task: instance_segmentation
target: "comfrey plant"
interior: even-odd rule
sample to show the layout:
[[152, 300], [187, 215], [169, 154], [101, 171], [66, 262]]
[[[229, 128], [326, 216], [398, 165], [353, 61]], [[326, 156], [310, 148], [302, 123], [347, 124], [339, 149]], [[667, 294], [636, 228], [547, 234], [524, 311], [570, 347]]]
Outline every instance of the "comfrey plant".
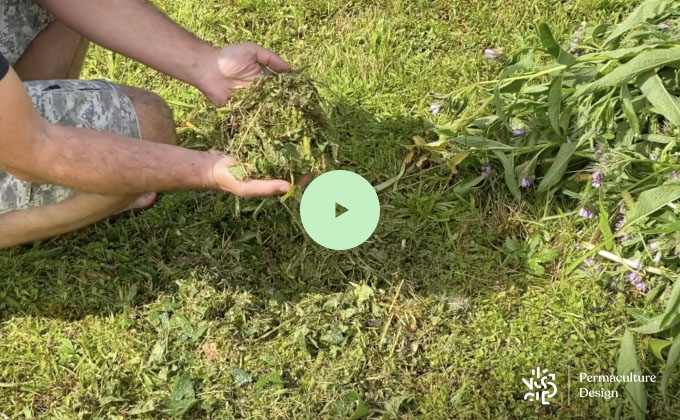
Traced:
[[[415, 146], [439, 162], [461, 162], [460, 158], [490, 161], [498, 166], [510, 194], [519, 201], [528, 192], [549, 193], [574, 198], [571, 215], [600, 232], [571, 266], [570, 271], [584, 263], [591, 267], [600, 263], [605, 267], [599, 276], [620, 279], [622, 274], [630, 296], [647, 295], [647, 302], [657, 302], [664, 312], [637, 328], [638, 332], [657, 335], [664, 346], [672, 346], [665, 378], [672, 374], [680, 358], [680, 287], [671, 287], [679, 275], [680, 261], [676, 237], [680, 231], [680, 215], [675, 202], [680, 200], [680, 39], [680, 0], [647, 0], [619, 24], [580, 25], [572, 37], [563, 43], [557, 42], [546, 23], [538, 27], [540, 45], [507, 58], [504, 69], [497, 80], [465, 87], [451, 94], [451, 102], [482, 95], [482, 100], [456, 120], [435, 130], [438, 140]], [[483, 186], [476, 173], [471, 173], [461, 179], [463, 185]], [[496, 50], [484, 52], [488, 60], [499, 61]], [[637, 408], [644, 410], [644, 401], [635, 401]], [[655, 251], [649, 248], [652, 240], [657, 244]], [[627, 346], [626, 357], [634, 357]], [[662, 384], [662, 392], [666, 391], [667, 381]]]

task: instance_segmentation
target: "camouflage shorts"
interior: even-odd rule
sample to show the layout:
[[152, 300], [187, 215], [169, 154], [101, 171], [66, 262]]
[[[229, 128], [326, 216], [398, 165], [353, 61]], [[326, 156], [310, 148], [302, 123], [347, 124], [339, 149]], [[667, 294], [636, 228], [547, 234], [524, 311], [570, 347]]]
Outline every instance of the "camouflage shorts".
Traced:
[[[53, 123], [68, 126], [93, 129], [125, 135], [130, 137], [141, 138], [141, 131], [137, 115], [131, 101], [119, 86], [105, 81], [56, 80], [27, 82], [24, 85], [38, 113]], [[20, 180], [7, 173], [0, 170], [0, 214], [16, 210], [61, 202], [75, 194], [74, 190], [56, 185], [32, 183]]]
[[34, 3], [34, 0], [0, 0], [0, 51], [7, 59], [11, 64], [15, 64], [34, 38], [47, 27], [53, 18], [46, 10]]

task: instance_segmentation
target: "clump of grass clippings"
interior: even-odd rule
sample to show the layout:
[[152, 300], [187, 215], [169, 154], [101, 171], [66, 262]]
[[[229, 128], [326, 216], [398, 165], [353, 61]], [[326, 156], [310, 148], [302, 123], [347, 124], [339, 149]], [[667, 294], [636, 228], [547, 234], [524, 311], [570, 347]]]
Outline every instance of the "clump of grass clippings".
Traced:
[[269, 72], [255, 81], [250, 87], [240, 90], [228, 106], [229, 114], [222, 124], [223, 143], [218, 145], [225, 153], [238, 159], [241, 164], [230, 167], [231, 173], [239, 180], [244, 179], [281, 178], [292, 182], [309, 172], [320, 173], [327, 168], [329, 155], [335, 158], [337, 147], [332, 140], [332, 128], [326, 111], [326, 107], [314, 82], [301, 69], [292, 72], [276, 74]]

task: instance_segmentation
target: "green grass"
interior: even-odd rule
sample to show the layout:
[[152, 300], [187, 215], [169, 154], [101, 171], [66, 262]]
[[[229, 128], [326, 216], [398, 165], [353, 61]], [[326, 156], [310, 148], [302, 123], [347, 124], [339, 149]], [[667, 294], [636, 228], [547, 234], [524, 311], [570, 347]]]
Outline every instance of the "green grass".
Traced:
[[[459, 177], [440, 167], [431, 166], [407, 174], [395, 188], [381, 194], [382, 220], [373, 238], [358, 248], [344, 253], [326, 250], [306, 239], [292, 216], [278, 201], [242, 200], [214, 192], [166, 193], [150, 212], [112, 223], [104, 223], [55, 240], [0, 253], [0, 413], [9, 418], [215, 418], [290, 419], [349, 418], [366, 405], [370, 418], [432, 419], [467, 418], [630, 418], [633, 412], [623, 399], [602, 400], [573, 398], [567, 406], [567, 370], [597, 373], [615, 372], [620, 337], [631, 322], [626, 307], [643, 305], [641, 297], [600, 282], [594, 273], [581, 271], [567, 277], [564, 270], [580, 255], [575, 245], [596, 233], [595, 227], [563, 217], [545, 217], [571, 211], [568, 203], [547, 203], [543, 197], [529, 195], [519, 204], [493, 185], [465, 197], [451, 192]], [[168, 0], [158, 5], [178, 22], [217, 44], [253, 40], [273, 49], [296, 66], [308, 65], [312, 75], [328, 84], [326, 92], [341, 132], [343, 167], [357, 172], [376, 184], [396, 175], [414, 135], [422, 135], [431, 122], [446, 123], [451, 115], [430, 116], [428, 108], [434, 97], [469, 83], [495, 78], [498, 68], [483, 59], [483, 48], [500, 46], [512, 50], [536, 43], [535, 24], [546, 20], [561, 37], [568, 36], [582, 20], [618, 19], [631, 8], [626, 0], [534, 1], [468, 0], [379, 2], [326, 0], [278, 2], [268, 0], [202, 1]], [[185, 147], [210, 148], [210, 133], [219, 124], [219, 115], [194, 89], [97, 47], [92, 50], [83, 75], [155, 90], [172, 103]], [[522, 382], [536, 364], [555, 372], [559, 393], [550, 407], [521, 401], [526, 390]], [[676, 381], [664, 403], [655, 384], [648, 387], [650, 418], [673, 419], [680, 415], [679, 390]], [[527, 267], [532, 254], [551, 248], [560, 254], [540, 275]], [[639, 353], [646, 373], [659, 374], [662, 366], [638, 340]], [[503, 243], [514, 236], [522, 248], [511, 253]]]

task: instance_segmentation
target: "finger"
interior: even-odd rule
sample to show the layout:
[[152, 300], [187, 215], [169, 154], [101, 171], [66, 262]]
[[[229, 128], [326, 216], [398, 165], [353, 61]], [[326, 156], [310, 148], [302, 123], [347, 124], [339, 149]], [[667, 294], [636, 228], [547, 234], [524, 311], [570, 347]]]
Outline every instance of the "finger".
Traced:
[[285, 194], [291, 186], [289, 182], [282, 180], [249, 180], [245, 181], [239, 182], [234, 192], [238, 195], [242, 197], [271, 196]]
[[209, 148], [208, 153], [214, 156], [219, 156], [223, 157], [225, 156], [224, 153], [216, 149], [210, 149]]
[[271, 70], [277, 72], [284, 72], [292, 70], [291, 66], [285, 61], [272, 51], [262, 47], [258, 45], [256, 50], [256, 54], [257, 60], [260, 64], [266, 66]]

